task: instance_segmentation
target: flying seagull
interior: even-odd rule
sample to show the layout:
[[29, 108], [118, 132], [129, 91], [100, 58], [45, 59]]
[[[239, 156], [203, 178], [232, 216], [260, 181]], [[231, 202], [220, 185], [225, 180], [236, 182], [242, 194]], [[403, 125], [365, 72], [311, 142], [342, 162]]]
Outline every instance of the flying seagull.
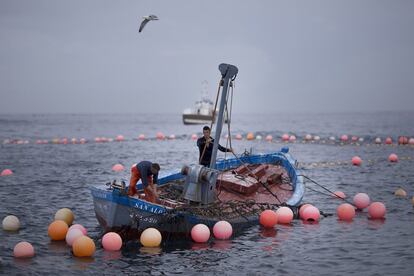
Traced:
[[148, 22], [152, 20], [158, 20], [158, 17], [155, 15], [148, 15], [150, 16], [145, 16], [143, 17], [144, 19], [141, 24], [139, 30], [139, 32], [142, 32], [143, 29]]

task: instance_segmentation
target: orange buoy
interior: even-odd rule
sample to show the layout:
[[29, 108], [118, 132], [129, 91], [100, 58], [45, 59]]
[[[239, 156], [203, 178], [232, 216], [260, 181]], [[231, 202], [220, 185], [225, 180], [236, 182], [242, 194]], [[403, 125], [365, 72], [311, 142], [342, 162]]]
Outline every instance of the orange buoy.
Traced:
[[78, 238], [77, 238], [72, 245], [73, 254], [77, 257], [91, 257], [95, 252], [96, 248], [95, 244], [93, 240], [87, 236], [82, 236]]
[[272, 210], [266, 210], [262, 212], [261, 213], [259, 219], [259, 223], [266, 228], [271, 228], [275, 226], [277, 224], [278, 220], [278, 215]]
[[248, 132], [250, 133], [247, 133], [246, 139], [249, 141], [254, 140], [254, 136], [253, 132]]
[[53, 240], [65, 240], [68, 229], [68, 225], [65, 221], [61, 220], [55, 220], [49, 225], [48, 229], [48, 233], [49, 237]]

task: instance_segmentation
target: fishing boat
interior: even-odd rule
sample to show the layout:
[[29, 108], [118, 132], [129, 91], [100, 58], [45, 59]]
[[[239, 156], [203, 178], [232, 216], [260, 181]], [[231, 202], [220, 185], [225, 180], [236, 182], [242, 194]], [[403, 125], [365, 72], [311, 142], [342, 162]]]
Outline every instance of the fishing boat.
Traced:
[[[136, 233], [151, 227], [158, 229], [163, 235], [170, 235], [189, 236], [193, 226], [200, 223], [213, 227], [215, 223], [221, 220], [225, 220], [233, 226], [234, 234], [238, 233], [250, 225], [258, 223], [260, 213], [266, 209], [276, 209], [282, 206], [287, 206], [296, 211], [302, 200], [304, 193], [303, 177], [299, 173], [296, 160], [291, 156], [286, 146], [279, 151], [263, 154], [246, 154], [242, 156], [216, 161], [217, 151], [224, 119], [224, 110], [227, 103], [227, 92], [237, 75], [238, 70], [235, 66], [227, 64], [220, 64], [219, 68], [222, 77], [220, 83], [222, 92], [211, 161], [209, 167], [194, 164], [185, 166], [160, 176], [158, 180], [159, 200], [155, 203], [147, 201], [143, 192], [133, 196], [127, 196], [128, 186], [124, 181], [115, 180], [109, 183], [91, 187], [95, 213], [98, 221], [105, 231], [115, 231], [122, 234], [125, 239], [136, 237]], [[138, 183], [137, 188], [142, 191], [142, 184]]]
[[214, 106], [212, 101], [206, 98], [202, 98], [201, 100], [195, 102], [194, 107], [192, 108], [188, 108], [184, 110], [182, 115], [183, 123], [186, 124], [208, 124], [213, 120], [213, 116]]

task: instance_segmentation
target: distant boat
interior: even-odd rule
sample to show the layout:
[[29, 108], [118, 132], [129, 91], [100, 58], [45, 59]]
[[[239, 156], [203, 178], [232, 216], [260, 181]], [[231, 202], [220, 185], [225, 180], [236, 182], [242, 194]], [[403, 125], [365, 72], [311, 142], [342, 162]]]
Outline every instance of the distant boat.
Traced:
[[184, 125], [185, 124], [209, 124], [212, 122], [213, 116], [214, 106], [212, 101], [206, 99], [202, 99], [202, 100], [195, 102], [195, 104], [193, 108], [188, 108], [184, 110], [182, 116]]
[[[207, 90], [208, 82], [203, 80], [203, 90], [201, 94], [201, 99], [195, 102], [194, 106], [191, 108], [187, 108], [183, 111], [182, 118], [184, 124], [201, 124], [208, 125], [212, 122], [213, 118], [214, 108], [214, 103], [208, 98], [208, 94]], [[218, 112], [216, 109], [216, 115], [213, 123], [215, 123]], [[226, 124], [228, 119], [225, 119]]]

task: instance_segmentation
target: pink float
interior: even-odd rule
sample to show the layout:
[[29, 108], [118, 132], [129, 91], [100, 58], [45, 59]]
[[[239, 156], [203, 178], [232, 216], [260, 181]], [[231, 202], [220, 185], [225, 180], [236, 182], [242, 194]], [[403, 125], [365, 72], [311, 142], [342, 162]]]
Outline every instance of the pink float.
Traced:
[[299, 209], [299, 216], [302, 220], [303, 218], [303, 213], [305, 209], [309, 206], [313, 206], [312, 205], [307, 203], [307, 204], [302, 205]]
[[199, 137], [195, 134], [192, 134], [191, 137], [192, 140], [197, 140], [198, 138]]
[[79, 229], [75, 228], [70, 229], [72, 230], [68, 230], [68, 231], [65, 238], [66, 242], [69, 246], [73, 246], [72, 245], [77, 238], [84, 236], [83, 232]]
[[283, 134], [281, 138], [282, 138], [283, 141], [288, 141], [289, 139], [289, 135], [287, 134]]
[[84, 234], [82, 235], [87, 235], [87, 229], [83, 226], [80, 224], [75, 224], [71, 226], [70, 226], [68, 230], [69, 231], [71, 231], [73, 229], [77, 229], [82, 230], [80, 231]]
[[400, 136], [398, 139], [398, 143], [400, 144], [404, 144], [403, 145], [408, 143], [408, 138], [405, 136]]
[[354, 218], [355, 214], [355, 207], [348, 203], [343, 203], [337, 207], [337, 214], [339, 219], [341, 220], [350, 221]]
[[144, 134], [140, 134], [138, 137], [138, 140], [143, 141], [141, 140], [145, 140], [145, 135]]
[[165, 135], [161, 132], [157, 132], [156, 137], [158, 140], [164, 140], [165, 139]]
[[105, 250], [110, 251], [119, 251], [122, 246], [122, 240], [119, 234], [118, 234], [114, 232], [109, 232], [105, 234], [102, 239], [102, 245]]
[[320, 212], [317, 207], [311, 206], [307, 206], [304, 210], [302, 219], [306, 221], [313, 221], [318, 222], [320, 218]]
[[284, 207], [280, 207], [276, 212], [277, 216], [277, 220], [279, 224], [288, 224], [292, 222], [293, 218], [293, 213], [291, 209], [287, 207], [283, 206]]
[[357, 208], [361, 210], [369, 206], [370, 202], [370, 200], [369, 196], [365, 193], [359, 193], [355, 195], [353, 199], [354, 204]]
[[352, 142], [357, 142], [358, 141], [358, 137], [356, 136], [352, 136], [351, 139]]
[[266, 141], [271, 142], [273, 138], [272, 135], [267, 135], [265, 138]]
[[12, 170], [8, 169], [4, 169], [1, 173], [0, 175], [3, 176], [9, 176], [13, 174]]
[[354, 156], [352, 159], [352, 164], [355, 166], [360, 166], [362, 163], [362, 159], [358, 156]]
[[389, 144], [388, 145], [392, 144], [392, 138], [391, 137], [387, 137], [385, 140], [385, 144]]
[[295, 135], [291, 135], [289, 138], [290, 143], [291, 142], [295, 142], [296, 140], [296, 136]]
[[381, 144], [382, 140], [381, 142], [381, 138], [377, 137], [374, 142], [377, 144]]
[[272, 210], [266, 210], [261, 213], [259, 218], [259, 222], [262, 226], [266, 228], [270, 228], [274, 227], [277, 223], [278, 221], [278, 217], [277, 213]]
[[346, 197], [347, 196], [343, 193], [345, 192], [339, 191], [335, 191], [334, 194], [336, 198], [338, 198], [345, 199]]
[[125, 139], [123, 135], [117, 135], [115, 139], [116, 141], [121, 142], [125, 140]]
[[29, 243], [24, 241], [22, 242], [18, 242], [20, 243], [16, 244], [13, 251], [14, 257], [19, 258], [29, 258], [34, 256], [35, 254], [33, 246]]
[[384, 204], [381, 202], [373, 202], [368, 208], [368, 213], [371, 219], [380, 219], [384, 218], [386, 212], [386, 208]]
[[120, 172], [124, 170], [124, 166], [121, 164], [115, 164], [114, 166], [113, 164], [112, 170], [116, 172]]
[[389, 162], [395, 162], [393, 163], [398, 162], [398, 158], [397, 154], [391, 153], [393, 154], [390, 154], [388, 158]]
[[198, 243], [204, 243], [208, 241], [210, 237], [210, 230], [206, 225], [202, 224], [198, 224], [194, 226], [193, 227], [191, 231], [191, 236], [194, 241]]
[[342, 142], [344, 142], [348, 141], [348, 136], [346, 135], [342, 135], [340, 139], [341, 139]]
[[218, 239], [225, 240], [230, 238], [233, 232], [231, 224], [226, 221], [220, 221], [216, 223], [213, 228], [213, 233], [216, 239]]

